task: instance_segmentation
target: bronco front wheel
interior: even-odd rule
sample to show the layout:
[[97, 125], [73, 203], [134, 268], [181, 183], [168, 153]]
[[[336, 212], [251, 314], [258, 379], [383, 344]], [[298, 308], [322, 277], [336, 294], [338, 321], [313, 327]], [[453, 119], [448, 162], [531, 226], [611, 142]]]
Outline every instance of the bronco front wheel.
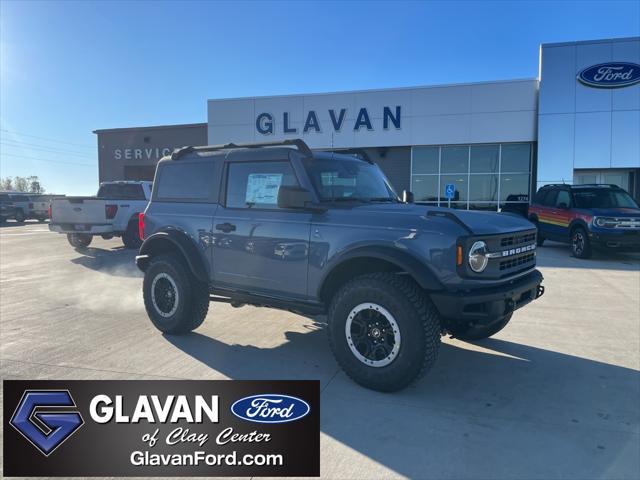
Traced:
[[440, 323], [438, 313], [425, 294], [413, 280], [396, 274], [383, 272], [359, 276], [346, 284], [335, 294], [329, 309], [329, 342], [338, 362], [348, 376], [361, 385], [378, 391], [397, 391], [407, 386], [425, 374], [435, 364], [440, 344]]

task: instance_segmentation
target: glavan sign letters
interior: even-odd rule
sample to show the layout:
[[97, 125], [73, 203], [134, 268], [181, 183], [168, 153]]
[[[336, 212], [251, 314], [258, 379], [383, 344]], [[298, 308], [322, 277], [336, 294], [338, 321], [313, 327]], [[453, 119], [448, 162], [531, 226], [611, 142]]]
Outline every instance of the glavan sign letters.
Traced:
[[[334, 131], [339, 132], [345, 128], [350, 128], [357, 132], [364, 128], [368, 131], [373, 131], [375, 123], [367, 109], [363, 107], [359, 109], [354, 122], [347, 122], [347, 108], [328, 109], [329, 123], [328, 127]], [[301, 133], [305, 134], [311, 132], [321, 133], [324, 127], [319, 120], [317, 112], [313, 110], [309, 110], [306, 115], [304, 125], [300, 128], [293, 126], [290, 114], [289, 112], [283, 112], [281, 119], [281, 133], [288, 134], [297, 134]], [[384, 106], [382, 113], [382, 127], [385, 131], [391, 128], [397, 129], [401, 129], [401, 106], [390, 107]], [[276, 133], [276, 119], [274, 115], [267, 112], [257, 114], [255, 125], [257, 132], [264, 135], [268, 135]]]
[[611, 62], [591, 66], [580, 71], [577, 77], [580, 82], [586, 86], [598, 88], [618, 88], [625, 87], [640, 83], [640, 65], [628, 62]]

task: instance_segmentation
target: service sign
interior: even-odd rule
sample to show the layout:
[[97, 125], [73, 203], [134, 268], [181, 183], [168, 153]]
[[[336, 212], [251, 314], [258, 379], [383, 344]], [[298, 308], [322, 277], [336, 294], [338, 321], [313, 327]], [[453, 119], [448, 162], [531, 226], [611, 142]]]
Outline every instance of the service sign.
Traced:
[[584, 69], [578, 74], [578, 80], [583, 84], [591, 87], [600, 88], [618, 88], [625, 87], [640, 83], [640, 64], [625, 62], [611, 62], [591, 66]]
[[319, 381], [35, 381], [3, 380], [4, 400], [4, 476], [319, 476]]

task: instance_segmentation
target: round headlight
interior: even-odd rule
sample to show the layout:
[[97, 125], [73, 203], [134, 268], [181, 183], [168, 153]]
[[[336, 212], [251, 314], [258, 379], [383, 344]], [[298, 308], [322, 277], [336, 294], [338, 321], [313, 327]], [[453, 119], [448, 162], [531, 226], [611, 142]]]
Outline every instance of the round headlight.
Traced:
[[478, 241], [474, 243], [469, 251], [468, 257], [468, 261], [469, 265], [473, 271], [479, 273], [483, 271], [486, 267], [488, 263], [488, 259], [486, 255], [487, 251], [485, 242], [481, 241]]
[[595, 221], [596, 225], [602, 227], [607, 223], [605, 218], [601, 217], [597, 217]]

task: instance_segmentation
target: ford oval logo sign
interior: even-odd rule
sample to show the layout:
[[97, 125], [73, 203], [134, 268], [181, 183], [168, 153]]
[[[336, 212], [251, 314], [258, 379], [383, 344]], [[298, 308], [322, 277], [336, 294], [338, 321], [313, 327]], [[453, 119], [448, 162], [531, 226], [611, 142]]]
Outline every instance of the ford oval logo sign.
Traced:
[[231, 410], [234, 415], [244, 420], [260, 423], [282, 423], [294, 421], [302, 418], [310, 412], [310, 407], [308, 403], [298, 398], [291, 396], [276, 394], [262, 394], [245, 397], [236, 401], [231, 405]]
[[578, 74], [578, 80], [585, 85], [597, 88], [618, 88], [633, 85], [640, 82], [640, 65], [634, 63], [624, 62], [610, 62], [591, 66], [584, 69]]

